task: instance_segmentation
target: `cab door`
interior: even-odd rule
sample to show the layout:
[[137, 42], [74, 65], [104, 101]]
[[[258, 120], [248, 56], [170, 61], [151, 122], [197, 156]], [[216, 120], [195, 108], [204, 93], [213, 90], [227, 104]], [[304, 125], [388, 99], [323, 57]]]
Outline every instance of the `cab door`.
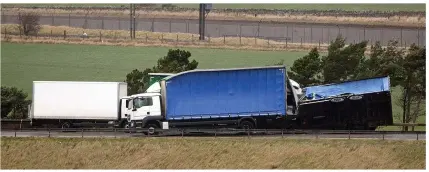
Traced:
[[138, 97], [133, 100], [133, 104], [132, 113], [133, 120], [140, 121], [144, 119], [146, 117], [150, 115], [151, 115], [151, 111], [153, 104], [153, 102], [152, 97]]

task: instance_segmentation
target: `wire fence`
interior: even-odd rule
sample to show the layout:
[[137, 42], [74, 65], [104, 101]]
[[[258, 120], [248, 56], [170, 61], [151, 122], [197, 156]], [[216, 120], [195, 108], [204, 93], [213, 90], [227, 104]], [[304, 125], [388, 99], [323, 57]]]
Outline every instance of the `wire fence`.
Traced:
[[[17, 37], [27, 39], [63, 40], [68, 41], [81, 41], [86, 40], [96, 42], [108, 42], [115, 43], [130, 42], [128, 41], [139, 43], [155, 43], [183, 45], [191, 45], [193, 44], [198, 45], [229, 46], [248, 46], [260, 48], [276, 48], [280, 49], [297, 48], [311, 48], [316, 47], [319, 49], [326, 49], [331, 43], [325, 43], [320, 40], [315, 43], [307, 43], [302, 39], [298, 42], [292, 42], [290, 37], [236, 37], [236, 35], [224, 35], [221, 37], [206, 37], [204, 41], [199, 40], [199, 36], [192, 34], [168, 33], [156, 33], [149, 32], [137, 34], [135, 39], [131, 39], [125, 32], [114, 32], [104, 33], [103, 31], [84, 33], [86, 34], [76, 34], [75, 31], [71, 33], [67, 30], [51, 30], [47, 33], [39, 33], [27, 36], [16, 30], [9, 30], [5, 27], [1, 32], [4, 39], [6, 40], [12, 37]], [[406, 42], [401, 47], [407, 48], [411, 45]], [[376, 42], [368, 42], [368, 46], [373, 46]]]
[[[398, 40], [400, 46], [404, 47], [413, 43], [419, 46], [425, 46], [425, 28], [395, 27], [379, 27], [373, 26], [351, 25], [317, 24], [281, 23], [254, 21], [207, 21], [206, 23], [206, 36], [210, 38], [234, 37], [281, 41], [286, 40], [291, 44], [327, 44], [333, 40], [340, 34], [346, 38], [346, 43], [356, 43], [367, 39], [371, 44], [378, 41], [385, 47], [390, 40]], [[49, 16], [41, 16], [39, 23], [43, 25], [62, 26], [67, 26], [84, 30], [92, 29], [113, 30], [130, 30], [131, 25], [130, 18], [118, 17], [94, 16], [74, 16], [71, 14], [58, 16], [53, 15]], [[136, 31], [143, 31], [169, 33], [179, 33], [198, 34], [199, 28], [198, 20], [190, 19], [161, 19], [136, 17]], [[17, 15], [8, 15], [2, 14], [2, 24], [18, 24]]]

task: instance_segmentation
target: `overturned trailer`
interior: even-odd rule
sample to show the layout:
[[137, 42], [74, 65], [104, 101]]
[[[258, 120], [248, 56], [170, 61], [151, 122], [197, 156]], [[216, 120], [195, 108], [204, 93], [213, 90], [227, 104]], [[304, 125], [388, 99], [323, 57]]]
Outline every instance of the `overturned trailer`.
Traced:
[[300, 128], [336, 129], [374, 130], [379, 126], [388, 125], [393, 125], [391, 98], [389, 77], [378, 77], [376, 78], [372, 78], [354, 81], [349, 81], [341, 83], [313, 86], [304, 88], [305, 96], [303, 96], [299, 103], [299, 112]]

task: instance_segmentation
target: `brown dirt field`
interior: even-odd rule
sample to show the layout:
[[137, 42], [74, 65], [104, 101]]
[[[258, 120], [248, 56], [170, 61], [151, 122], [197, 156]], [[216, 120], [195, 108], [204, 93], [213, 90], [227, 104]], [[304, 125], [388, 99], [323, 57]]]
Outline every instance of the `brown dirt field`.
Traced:
[[[333, 24], [358, 24], [362, 25], [385, 26], [419, 27], [425, 27], [425, 16], [412, 16], [376, 17], [348, 17], [326, 16], [300, 15], [290, 15], [286, 16], [270, 15], [260, 15], [256, 16], [243, 13], [209, 13], [207, 20], [217, 20], [256, 21], [281, 22], [310, 23]], [[3, 11], [6, 14], [16, 14], [20, 12], [34, 12], [43, 15], [68, 15], [70, 14], [79, 16], [83, 16], [87, 15], [92, 16], [112, 16], [129, 18], [129, 10], [81, 10], [45, 9], [31, 9], [9, 8], [4, 8]], [[148, 11], [140, 10], [135, 12], [138, 18], [159, 18], [182, 19], [198, 19], [198, 12], [196, 11], [179, 12], [161, 11]]]
[[7, 138], [3, 137], [1, 141], [1, 149], [2, 169], [425, 169], [425, 141], [393, 141], [371, 140], [327, 140], [289, 139], [273, 138], [269, 139], [227, 138], [149, 138], [105, 139], [57, 138]]

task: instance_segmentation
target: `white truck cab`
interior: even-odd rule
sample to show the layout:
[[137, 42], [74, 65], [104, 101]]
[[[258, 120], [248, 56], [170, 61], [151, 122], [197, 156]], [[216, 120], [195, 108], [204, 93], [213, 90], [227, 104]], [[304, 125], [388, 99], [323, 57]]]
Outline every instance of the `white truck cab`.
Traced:
[[[144, 93], [140, 94], [132, 95], [129, 97], [131, 98], [129, 102], [128, 103], [128, 108], [127, 108], [130, 115], [126, 116], [129, 124], [131, 128], [132, 127], [143, 128], [147, 126], [143, 126], [141, 125], [146, 125], [146, 120], [150, 120], [157, 119], [161, 120], [162, 119], [161, 112], [161, 94], [159, 93]], [[160, 127], [158, 123], [153, 125], [158, 125], [158, 127]]]

